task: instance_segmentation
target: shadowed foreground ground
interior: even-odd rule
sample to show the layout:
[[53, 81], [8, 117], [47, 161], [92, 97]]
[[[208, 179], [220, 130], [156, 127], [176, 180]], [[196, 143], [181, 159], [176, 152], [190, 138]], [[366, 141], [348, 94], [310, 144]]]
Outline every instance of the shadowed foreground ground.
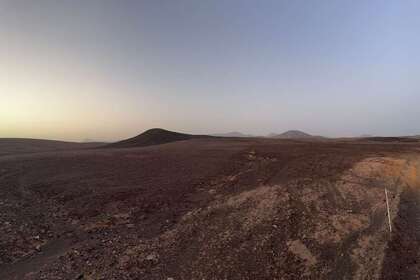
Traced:
[[[420, 146], [415, 143], [384, 143], [323, 141], [319, 142], [243, 139], [197, 139], [143, 148], [79, 150], [0, 156], [0, 279], [311, 279], [419, 279], [418, 249], [420, 222], [418, 208], [420, 204], [419, 181]], [[388, 230], [384, 192], [384, 186], [389, 190], [394, 231], [391, 236]]]

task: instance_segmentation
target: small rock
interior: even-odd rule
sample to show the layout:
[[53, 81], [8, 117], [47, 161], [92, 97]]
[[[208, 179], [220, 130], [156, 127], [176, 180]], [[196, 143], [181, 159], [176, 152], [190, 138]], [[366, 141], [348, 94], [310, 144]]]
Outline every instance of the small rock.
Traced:
[[130, 261], [130, 257], [127, 255], [122, 255], [124, 256], [120, 257], [119, 261], [121, 266], [122, 265], [123, 265], [129, 262]]
[[146, 259], [147, 261], [158, 262], [159, 257], [157, 253], [155, 252], [154, 252], [150, 253], [150, 254], [146, 256]]

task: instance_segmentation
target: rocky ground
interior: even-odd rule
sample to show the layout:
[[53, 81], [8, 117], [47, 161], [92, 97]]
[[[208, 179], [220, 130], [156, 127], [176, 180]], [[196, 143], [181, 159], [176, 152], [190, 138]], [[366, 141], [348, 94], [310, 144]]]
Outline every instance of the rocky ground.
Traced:
[[[420, 279], [420, 266], [418, 249], [420, 226], [420, 185], [418, 176], [420, 169], [420, 145], [416, 143], [375, 143], [359, 141], [302, 141], [259, 139], [216, 139], [197, 139], [141, 148], [76, 150], [0, 156], [0, 279], [225, 279]], [[393, 232], [389, 232], [384, 190], [385, 186], [389, 192]]]

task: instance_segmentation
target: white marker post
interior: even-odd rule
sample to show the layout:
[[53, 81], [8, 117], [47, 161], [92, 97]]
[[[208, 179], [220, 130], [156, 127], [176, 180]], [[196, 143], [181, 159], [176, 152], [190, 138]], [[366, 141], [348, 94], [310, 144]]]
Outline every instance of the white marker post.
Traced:
[[385, 193], [387, 208], [388, 218], [389, 224], [389, 228], [390, 232], [392, 232], [392, 228], [390, 214], [389, 205], [387, 191], [386, 186], [385, 189]]

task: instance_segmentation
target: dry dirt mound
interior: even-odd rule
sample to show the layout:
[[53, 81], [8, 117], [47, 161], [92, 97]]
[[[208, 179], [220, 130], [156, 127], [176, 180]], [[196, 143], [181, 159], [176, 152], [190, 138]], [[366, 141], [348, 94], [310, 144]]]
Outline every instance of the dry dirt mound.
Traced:
[[210, 137], [211, 136], [199, 135], [194, 135], [175, 132], [162, 129], [158, 128], [153, 128], [155, 129], [150, 129], [137, 136], [108, 145], [107, 147], [116, 148], [140, 147], [156, 145], [191, 139], [200, 138]]

